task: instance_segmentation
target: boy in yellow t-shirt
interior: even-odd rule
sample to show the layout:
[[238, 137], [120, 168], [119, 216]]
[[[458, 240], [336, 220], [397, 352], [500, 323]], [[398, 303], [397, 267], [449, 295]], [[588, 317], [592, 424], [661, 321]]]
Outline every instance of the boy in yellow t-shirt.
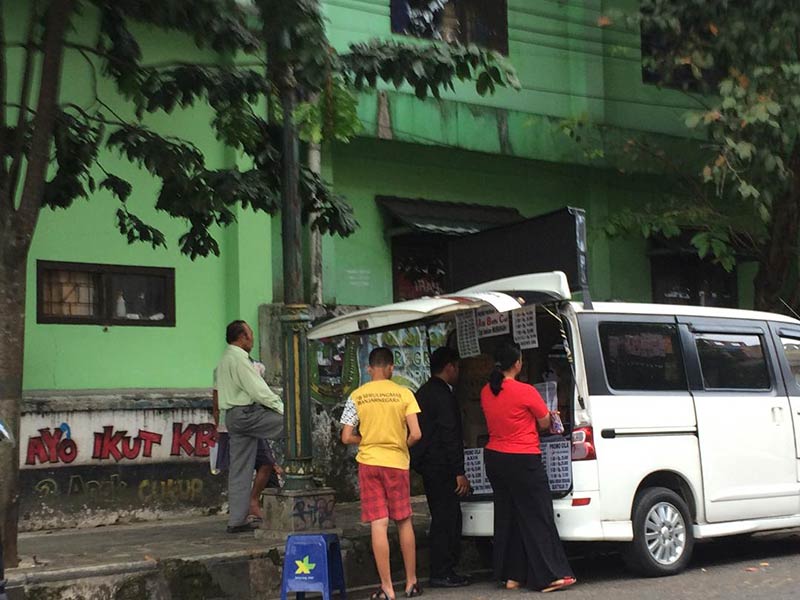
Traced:
[[[412, 598], [422, 594], [416, 576], [415, 539], [411, 517], [409, 466], [409, 448], [422, 438], [417, 415], [420, 411], [413, 392], [391, 381], [394, 365], [391, 349], [375, 348], [370, 354], [368, 371], [372, 380], [354, 391], [347, 402], [340, 420], [344, 427], [341, 436], [343, 443], [359, 445], [356, 459], [358, 463], [362, 521], [371, 523], [373, 553], [381, 580], [381, 587], [371, 595], [371, 600], [395, 600], [391, 577], [388, 532], [389, 518], [396, 522], [406, 574], [405, 597]], [[357, 426], [360, 433], [354, 433]]]

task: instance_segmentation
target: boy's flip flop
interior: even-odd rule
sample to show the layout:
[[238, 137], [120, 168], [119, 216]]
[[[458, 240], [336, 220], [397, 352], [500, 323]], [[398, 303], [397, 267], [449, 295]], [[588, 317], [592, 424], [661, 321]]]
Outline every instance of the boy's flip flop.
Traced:
[[382, 588], [378, 588], [377, 590], [370, 595], [370, 600], [395, 600], [395, 598], [388, 595], [386, 593]]
[[541, 590], [544, 593], [556, 591], [567, 588], [575, 584], [577, 580], [575, 577], [566, 577], [561, 579], [553, 581], [549, 586]]

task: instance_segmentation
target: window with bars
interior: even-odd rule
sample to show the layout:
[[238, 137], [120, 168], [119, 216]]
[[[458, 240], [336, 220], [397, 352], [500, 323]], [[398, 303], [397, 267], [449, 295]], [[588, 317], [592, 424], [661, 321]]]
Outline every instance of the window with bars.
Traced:
[[141, 325], [146, 326], [175, 326], [174, 269], [167, 268], [57, 262], [53, 261], [37, 261], [37, 323]]
[[467, 44], [474, 44], [506, 54], [508, 53], [508, 27], [507, 0], [391, 0], [392, 32], [418, 37]]

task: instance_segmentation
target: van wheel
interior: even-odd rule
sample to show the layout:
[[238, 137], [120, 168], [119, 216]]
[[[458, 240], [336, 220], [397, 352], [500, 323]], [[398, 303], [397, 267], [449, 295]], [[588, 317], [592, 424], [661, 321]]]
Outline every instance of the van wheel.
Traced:
[[625, 548], [623, 555], [626, 565], [637, 573], [650, 577], [674, 575], [682, 571], [690, 560], [694, 544], [694, 540], [689, 510], [683, 499], [670, 489], [658, 487], [641, 490], [635, 498], [632, 522], [634, 538]]

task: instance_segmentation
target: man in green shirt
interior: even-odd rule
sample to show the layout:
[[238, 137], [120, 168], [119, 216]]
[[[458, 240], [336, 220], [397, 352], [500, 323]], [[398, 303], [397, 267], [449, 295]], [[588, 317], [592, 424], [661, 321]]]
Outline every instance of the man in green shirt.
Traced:
[[245, 321], [237, 320], [228, 325], [226, 331], [227, 346], [216, 368], [219, 408], [228, 430], [230, 438], [230, 458], [228, 494], [229, 498], [229, 522], [227, 530], [231, 534], [246, 531], [258, 526], [248, 522], [253, 466], [259, 440], [275, 440], [283, 437], [283, 403], [280, 397], [274, 393], [252, 367], [249, 357], [254, 341], [252, 330]]

